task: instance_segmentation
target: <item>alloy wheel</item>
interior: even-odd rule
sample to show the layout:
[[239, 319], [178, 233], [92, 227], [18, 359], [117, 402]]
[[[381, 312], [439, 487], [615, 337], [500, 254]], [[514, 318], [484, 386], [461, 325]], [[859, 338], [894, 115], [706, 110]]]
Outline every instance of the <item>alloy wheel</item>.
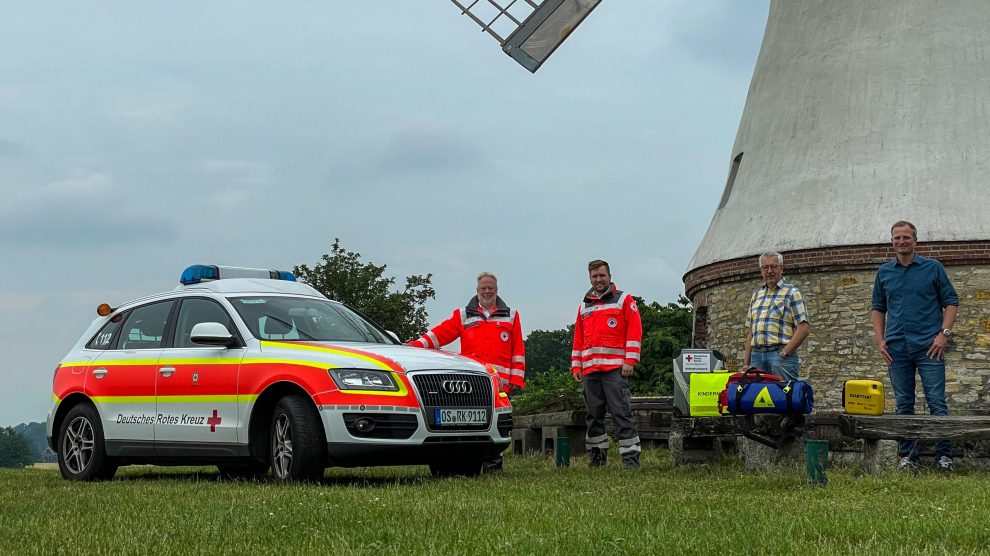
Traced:
[[69, 425], [62, 440], [62, 451], [65, 464], [69, 471], [74, 474], [80, 474], [87, 469], [93, 458], [95, 447], [95, 435], [92, 425], [88, 419], [82, 416], [77, 416]]
[[277, 477], [283, 478], [289, 475], [292, 463], [292, 435], [291, 422], [289, 418], [286, 414], [280, 414], [276, 420], [273, 441], [273, 452], [272, 463], [273, 471]]

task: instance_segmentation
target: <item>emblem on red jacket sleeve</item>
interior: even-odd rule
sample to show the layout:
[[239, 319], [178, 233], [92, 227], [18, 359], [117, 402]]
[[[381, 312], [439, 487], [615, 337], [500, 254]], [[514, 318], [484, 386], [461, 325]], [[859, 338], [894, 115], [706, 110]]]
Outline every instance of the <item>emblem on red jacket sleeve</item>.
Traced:
[[500, 335], [501, 340], [505, 342], [509, 341], [510, 336], [508, 332], [506, 331], [502, 331]]

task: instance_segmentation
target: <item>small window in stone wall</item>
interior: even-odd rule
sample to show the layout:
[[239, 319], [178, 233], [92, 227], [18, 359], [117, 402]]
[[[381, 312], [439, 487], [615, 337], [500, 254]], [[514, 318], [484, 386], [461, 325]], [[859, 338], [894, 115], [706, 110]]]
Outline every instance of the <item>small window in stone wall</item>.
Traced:
[[730, 196], [739, 167], [744, 153], [739, 153], [733, 160], [725, 188], [718, 208], [721, 209], [726, 205], [727, 201]]
[[694, 318], [692, 340], [692, 347], [702, 349], [708, 347], [708, 306], [696, 307]]

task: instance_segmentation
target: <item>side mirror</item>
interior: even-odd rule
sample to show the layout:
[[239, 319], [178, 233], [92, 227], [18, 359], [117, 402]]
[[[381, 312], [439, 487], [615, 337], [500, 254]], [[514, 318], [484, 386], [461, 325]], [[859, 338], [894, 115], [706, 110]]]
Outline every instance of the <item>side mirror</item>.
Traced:
[[216, 322], [205, 322], [194, 325], [191, 332], [191, 341], [196, 344], [221, 347], [230, 347], [236, 344], [237, 340], [227, 329], [224, 325]]
[[390, 330], [387, 330], [388, 335], [392, 337], [396, 342], [401, 344], [402, 343], [396, 333]]

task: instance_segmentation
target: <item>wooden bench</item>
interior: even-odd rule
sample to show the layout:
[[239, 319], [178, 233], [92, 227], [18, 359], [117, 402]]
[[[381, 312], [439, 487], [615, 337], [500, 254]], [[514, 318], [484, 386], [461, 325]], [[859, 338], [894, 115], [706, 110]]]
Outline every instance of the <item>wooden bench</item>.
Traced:
[[691, 417], [674, 418], [669, 441], [672, 462], [675, 466], [697, 463], [713, 463], [723, 454], [723, 442], [733, 444], [748, 471], [763, 471], [799, 461], [804, 457], [803, 437], [816, 437], [817, 429], [826, 424], [830, 417], [808, 415], [784, 429], [782, 421], [785, 416], [777, 414], [760, 414], [747, 416]]
[[723, 452], [722, 440], [726, 439], [735, 438], [742, 430], [748, 426], [746, 417], [727, 417], [675, 417], [672, 421], [668, 443], [672, 464], [678, 466], [701, 463], [714, 463], [722, 456]]
[[863, 463], [871, 471], [878, 472], [893, 465], [897, 460], [897, 441], [917, 439], [922, 440], [983, 440], [990, 439], [990, 416], [941, 416], [919, 415], [887, 415], [877, 416], [847, 415], [839, 415], [839, 424], [842, 434], [850, 437], [863, 439]]
[[[541, 452], [546, 456], [553, 455], [555, 448], [555, 439], [561, 437], [569, 437], [571, 454], [575, 456], [585, 454], [586, 410], [549, 411], [536, 414], [514, 415], [513, 429], [511, 433], [513, 454], [522, 455]], [[631, 408], [641, 441], [641, 445], [645, 448], [659, 444], [666, 444], [670, 433], [671, 414], [673, 406], [672, 397], [635, 397], [631, 399]], [[556, 408], [561, 406], [570, 407], [570, 401], [562, 403], [558, 400], [553, 403], [542, 404], [538, 409]], [[606, 430], [611, 437], [614, 433], [614, 425], [610, 413], [606, 417]]]

